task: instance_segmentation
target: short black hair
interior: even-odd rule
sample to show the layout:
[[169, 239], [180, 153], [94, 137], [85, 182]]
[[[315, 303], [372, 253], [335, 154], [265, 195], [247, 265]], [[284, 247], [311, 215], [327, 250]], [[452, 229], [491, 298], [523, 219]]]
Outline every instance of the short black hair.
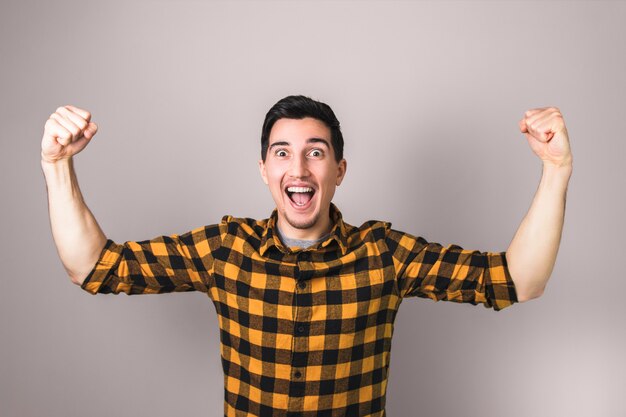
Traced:
[[302, 95], [292, 95], [279, 100], [267, 113], [262, 127], [261, 144], [261, 156], [263, 161], [265, 161], [269, 144], [269, 138], [271, 130], [276, 121], [283, 118], [294, 119], [301, 119], [309, 117], [319, 120], [329, 127], [331, 134], [331, 141], [337, 163], [343, 159], [343, 149], [344, 143], [339, 122], [330, 106], [322, 102], [317, 101]]

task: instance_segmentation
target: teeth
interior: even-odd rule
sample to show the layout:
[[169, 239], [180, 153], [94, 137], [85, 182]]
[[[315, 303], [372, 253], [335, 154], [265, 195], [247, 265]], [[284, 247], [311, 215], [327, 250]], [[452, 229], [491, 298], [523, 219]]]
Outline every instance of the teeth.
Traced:
[[312, 192], [313, 190], [312, 188], [308, 187], [289, 187], [288, 186], [287, 191], [295, 193], [299, 193]]

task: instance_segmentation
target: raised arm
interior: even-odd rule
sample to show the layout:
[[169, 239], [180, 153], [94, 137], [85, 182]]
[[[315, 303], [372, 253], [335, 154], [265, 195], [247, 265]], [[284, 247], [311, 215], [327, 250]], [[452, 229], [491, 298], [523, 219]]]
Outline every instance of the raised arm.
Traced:
[[79, 187], [73, 165], [73, 156], [84, 149], [97, 132], [97, 125], [90, 121], [91, 115], [88, 111], [68, 105], [59, 108], [52, 114], [45, 124], [41, 147], [41, 163], [47, 187], [50, 220], [53, 237], [61, 260], [72, 282], [80, 286], [92, 269], [104, 247], [107, 239], [90, 210], [85, 203]]
[[517, 290], [519, 301], [523, 302], [541, 296], [554, 267], [561, 237], [564, 220], [567, 187], [572, 173], [573, 161], [568, 135], [562, 115], [556, 107], [528, 110], [519, 124], [520, 131], [524, 133], [532, 150], [543, 161], [543, 171], [540, 183], [530, 208], [518, 229], [506, 253], [509, 269]]

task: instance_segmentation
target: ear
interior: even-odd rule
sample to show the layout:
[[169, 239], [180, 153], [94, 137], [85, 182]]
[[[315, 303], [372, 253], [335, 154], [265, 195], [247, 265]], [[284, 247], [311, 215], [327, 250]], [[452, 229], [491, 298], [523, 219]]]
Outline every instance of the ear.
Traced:
[[268, 183], [265, 166], [263, 159], [259, 160], [259, 168], [261, 176], [265, 184], [268, 185]]
[[338, 164], [338, 170], [337, 174], [336, 185], [339, 186], [343, 180], [344, 177], [346, 173], [347, 167], [347, 161], [343, 158]]

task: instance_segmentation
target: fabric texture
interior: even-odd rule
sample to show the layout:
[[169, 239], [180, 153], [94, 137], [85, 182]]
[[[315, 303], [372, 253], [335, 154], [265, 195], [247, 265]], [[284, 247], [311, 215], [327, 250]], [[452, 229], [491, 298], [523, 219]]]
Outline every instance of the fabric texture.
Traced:
[[444, 246], [392, 229], [389, 222], [369, 221], [358, 227], [345, 223], [338, 209], [331, 204], [331, 216], [334, 226], [328, 238], [306, 249], [289, 249], [278, 239], [276, 209], [269, 219], [258, 220], [225, 216], [219, 224], [200, 227], [182, 235], [163, 236], [150, 240], [120, 244], [108, 240], [96, 265], [82, 284], [82, 288], [91, 293], [161, 294], [171, 292], [204, 291], [215, 305], [219, 323], [225, 394], [224, 416], [385, 416], [385, 402], [394, 320], [402, 299], [416, 297], [484, 305], [498, 311], [517, 302], [516, 291], [508, 269], [504, 251], [495, 253], [466, 250], [456, 245]]

